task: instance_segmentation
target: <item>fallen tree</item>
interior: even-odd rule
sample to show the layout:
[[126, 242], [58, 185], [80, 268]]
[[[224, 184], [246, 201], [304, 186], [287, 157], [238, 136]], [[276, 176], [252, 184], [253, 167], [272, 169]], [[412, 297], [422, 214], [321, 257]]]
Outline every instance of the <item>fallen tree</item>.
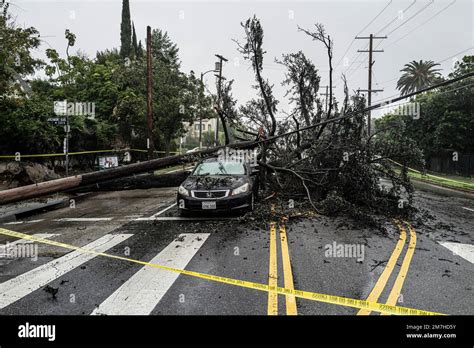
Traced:
[[189, 176], [190, 171], [183, 170], [175, 172], [157, 175], [153, 174], [144, 174], [110, 180], [90, 185], [83, 186], [70, 190], [66, 190], [67, 193], [80, 193], [102, 191], [116, 191], [127, 190], [144, 189], [168, 187], [177, 187]]
[[[272, 85], [266, 80], [262, 80], [264, 51], [262, 46], [263, 30], [258, 19], [253, 16], [243, 26], [245, 34], [243, 43], [238, 43], [238, 51], [251, 61], [257, 85], [259, 99], [253, 99], [241, 108], [241, 123], [253, 130], [264, 128], [267, 137], [256, 142], [263, 147], [258, 161], [265, 174], [262, 179], [269, 191], [276, 192], [284, 199], [305, 201], [315, 210], [329, 214], [345, 211], [357, 217], [373, 213], [403, 215], [411, 211], [413, 188], [406, 172], [407, 164], [424, 166], [422, 153], [415, 142], [407, 137], [401, 124], [396, 124], [371, 134], [367, 132], [367, 112], [388, 104], [456, 82], [455, 78], [413, 93], [392, 99], [367, 108], [364, 95], [357, 93], [350, 95], [346, 80], [343, 74], [344, 98], [341, 106], [332, 98], [332, 41], [321, 24], [315, 24], [316, 31], [300, 30], [325, 46], [329, 63], [329, 87], [328, 106], [324, 111], [319, 97], [319, 77], [316, 67], [302, 52], [284, 55], [282, 60], [276, 62], [288, 68], [284, 85], [288, 85], [287, 95], [294, 109], [289, 112], [283, 112], [287, 117], [280, 121], [274, 130], [277, 101], [272, 98]], [[388, 159], [395, 158], [404, 165], [401, 171], [394, 171]], [[462, 79], [469, 78], [474, 74], [465, 74]], [[387, 179], [382, 185], [381, 178]]]
[[[294, 152], [285, 149], [282, 156], [281, 145], [282, 139], [303, 132], [315, 129], [324, 125], [333, 123], [339, 126], [333, 128], [339, 131], [339, 140], [350, 134], [361, 142], [361, 146], [365, 143], [361, 134], [347, 130], [348, 124], [353, 118], [358, 118], [352, 124], [355, 130], [361, 129], [366, 112], [416, 95], [472, 77], [474, 73], [470, 73], [448, 80], [413, 93], [391, 99], [367, 108], [360, 107], [363, 100], [357, 99], [359, 103], [357, 110], [347, 107], [344, 113], [338, 116], [303, 127], [253, 141], [243, 141], [229, 146], [236, 149], [249, 149], [266, 144], [280, 146], [271, 148], [273, 154], [269, 160], [262, 163], [270, 163], [274, 168], [267, 168], [271, 171], [278, 171], [278, 163], [284, 163], [280, 167], [288, 169], [284, 171], [288, 174], [296, 173], [304, 178], [299, 180], [316, 183], [316, 188], [324, 186], [322, 181], [318, 182], [306, 176], [314, 174], [319, 176], [323, 172], [331, 176], [334, 182], [340, 169], [324, 167], [319, 163], [315, 163], [313, 155], [326, 154], [326, 158], [334, 158], [334, 151], [342, 149], [350, 149], [346, 145], [335, 142], [328, 144], [322, 140], [313, 143], [317, 146], [314, 152], [310, 152], [311, 146], [303, 151], [308, 151], [302, 159], [293, 156]], [[193, 162], [200, 158], [214, 154], [220, 149], [225, 149], [225, 145], [188, 154], [173, 156], [141, 162], [107, 170], [53, 180], [31, 185], [0, 191], [0, 204], [14, 202], [50, 194], [132, 175], [151, 171], [174, 165]], [[388, 176], [399, 185], [406, 175], [402, 169], [402, 177], [391, 171], [389, 166], [373, 170]], [[363, 159], [365, 164], [373, 165], [378, 162], [383, 165], [382, 157], [375, 159], [373, 154], [367, 157], [369, 147], [365, 147]], [[312, 162], [315, 167], [310, 170], [305, 170], [297, 167], [310, 158], [313, 158]], [[365, 180], [361, 173], [356, 173], [358, 179]], [[373, 137], [368, 139], [368, 144], [372, 141]], [[391, 149], [400, 153], [399, 149]], [[304, 185], [300, 185], [305, 192]], [[357, 162], [353, 157], [353, 163]]]

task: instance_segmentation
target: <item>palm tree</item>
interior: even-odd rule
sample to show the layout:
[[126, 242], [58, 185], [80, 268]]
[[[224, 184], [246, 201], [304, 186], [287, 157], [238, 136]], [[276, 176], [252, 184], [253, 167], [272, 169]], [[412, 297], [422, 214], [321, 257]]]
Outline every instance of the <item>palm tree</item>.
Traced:
[[404, 69], [400, 70], [403, 74], [400, 78], [397, 83], [397, 89], [400, 90], [402, 95], [405, 95], [413, 92], [418, 91], [431, 85], [440, 79], [439, 69], [434, 69], [434, 67], [440, 65], [430, 60], [426, 61], [420, 60], [419, 62], [413, 61], [405, 65]]

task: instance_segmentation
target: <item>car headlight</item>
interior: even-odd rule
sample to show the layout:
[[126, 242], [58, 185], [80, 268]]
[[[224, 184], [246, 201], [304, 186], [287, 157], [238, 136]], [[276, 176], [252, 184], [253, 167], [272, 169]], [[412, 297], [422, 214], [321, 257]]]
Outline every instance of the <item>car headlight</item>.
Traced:
[[179, 186], [178, 191], [178, 193], [185, 196], [189, 196], [189, 191], [185, 188], [183, 186]]
[[243, 185], [234, 189], [233, 188], [232, 195], [236, 195], [247, 192], [249, 189], [250, 185], [247, 183]]

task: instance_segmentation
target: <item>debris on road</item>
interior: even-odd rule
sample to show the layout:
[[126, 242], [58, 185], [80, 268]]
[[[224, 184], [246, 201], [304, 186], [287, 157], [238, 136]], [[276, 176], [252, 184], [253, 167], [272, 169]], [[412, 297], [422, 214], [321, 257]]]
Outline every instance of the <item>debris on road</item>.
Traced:
[[60, 288], [55, 288], [49, 285], [46, 285], [43, 289], [43, 291], [52, 295], [52, 299], [56, 300], [56, 294], [58, 293], [59, 289]]

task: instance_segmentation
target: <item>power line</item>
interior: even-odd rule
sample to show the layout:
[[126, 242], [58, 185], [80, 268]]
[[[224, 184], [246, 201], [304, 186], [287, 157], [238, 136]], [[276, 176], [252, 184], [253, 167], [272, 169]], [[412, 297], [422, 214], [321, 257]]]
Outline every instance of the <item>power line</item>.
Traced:
[[[398, 15], [387, 24], [375, 33], [376, 36], [391, 25], [392, 25], [392, 23], [401, 18]], [[346, 71], [346, 72], [349, 71], [349, 74], [347, 75], [348, 79], [352, 74], [353, 76], [354, 72], [358, 70], [362, 64], [361, 62], [355, 69], [350, 70], [350, 68], [353, 64], [350, 65]], [[405, 13], [406, 12], [415, 4], [417, 0], [414, 0], [411, 4], [401, 11], [401, 13]], [[391, 31], [391, 33], [393, 32], [402, 25], [403, 25], [403, 23], [395, 29]], [[375, 48], [377, 48], [380, 44], [379, 42]], [[360, 56], [356, 56], [355, 60], [359, 57]], [[368, 49], [368, 44], [367, 46], [365, 49]], [[406, 23], [406, 22], [407, 21], [403, 22]]]
[[[390, 100], [393, 97], [397, 96], [399, 94], [396, 94], [389, 97], [382, 99], [378, 101], [375, 102], [378, 103], [382, 103], [382, 104], [386, 103], [386, 100]], [[471, 78], [474, 73], [470, 73], [462, 76], [466, 76], [466, 78]], [[467, 86], [462, 86], [464, 87], [460, 87], [452, 90], [462, 89], [460, 88], [464, 88]], [[438, 87], [433, 87], [433, 86], [437, 86], [435, 85], [434, 85], [429, 89], [433, 89]], [[445, 93], [448, 91], [443, 91], [439, 93]], [[449, 79], [448, 81], [450, 81]], [[428, 86], [427, 88], [429, 88]]]
[[[430, 0], [432, 1], [430, 2], [420, 9], [415, 13], [398, 26], [389, 32], [386, 36], [390, 35], [391, 34], [403, 26], [411, 20], [417, 16], [425, 10], [431, 5], [434, 3], [434, 0]], [[382, 42], [379, 42], [375, 48], [378, 48]], [[401, 12], [404, 13], [404, 11]], [[408, 7], [409, 8], [411, 5]]]
[[[398, 107], [406, 104], [410, 104], [412, 102], [408, 101], [406, 102], [404, 102], [393, 105], [388, 105], [380, 106], [379, 109], [389, 108], [393, 108], [394, 109], [385, 113], [387, 114], [394, 110]], [[474, 86], [474, 83], [470, 83], [472, 84], [462, 86], [455, 88], [450, 89], [443, 91], [439, 91], [438, 94], [443, 94], [459, 90], [464, 89], [469, 87]]]
[[[377, 35], [379, 34], [393, 23], [400, 18], [398, 14], [395, 18], [378, 31], [377, 31], [375, 35]], [[414, 0], [410, 5], [403, 10], [402, 11], [401, 13], [405, 13], [407, 11], [415, 4], [417, 0]]]
[[241, 148], [251, 145], [256, 145], [273, 141], [284, 136], [295, 134], [295, 133], [315, 128], [320, 126], [324, 126], [330, 123], [340, 121], [354, 117], [358, 115], [363, 114], [369, 111], [374, 110], [389, 104], [392, 104], [401, 100], [407, 99], [419, 94], [438, 88], [445, 86], [450, 85], [454, 83], [465, 79], [474, 76], [474, 71], [455, 78], [441, 82], [435, 85], [430, 86], [420, 90], [404, 95], [399, 95], [398, 97], [388, 100], [384, 102], [373, 105], [362, 110], [357, 112], [348, 112], [342, 116], [329, 119], [317, 123], [309, 126], [302, 127], [302, 128], [278, 135], [276, 135], [256, 141], [243, 142], [239, 144]]
[[[390, 0], [380, 12], [364, 27], [355, 35], [357, 36], [359, 35], [373, 23], [389, 6], [393, 1], [394, 0]], [[355, 41], [355, 37], [354, 37], [347, 48], [342, 56], [335, 66], [333, 72], [335, 72], [343, 59], [344, 59], [347, 53], [350, 49]], [[328, 79], [326, 78], [321, 82], [323, 83]]]
[[[399, 19], [399, 15], [395, 16], [393, 20], [392, 20], [379, 30], [376, 32], [375, 36], [377, 36], [379, 34], [397, 20]], [[362, 64], [362, 62], [354, 69], [350, 70], [351, 64], [346, 71], [349, 71], [349, 74], [346, 76], [349, 77], [354, 74], [354, 72], [358, 70]], [[411, 4], [401, 11], [401, 13], [404, 13], [408, 11], [417, 1], [418, 0], [414, 0]], [[366, 51], [368, 48], [368, 44], [365, 49]], [[380, 43], [375, 47], [376, 49], [380, 44]], [[360, 56], [356, 56], [355, 61], [358, 57]]]
[[379, 83], [377, 84], [379, 85], [383, 85], [381, 86], [385, 85], [388, 81], [389, 82], [399, 79], [399, 77], [398, 77], [388, 80], [383, 81]]
[[424, 25], [429, 22], [443, 12], [454, 4], [457, 0], [453, 0], [453, 1], [430, 17], [425, 21], [395, 41], [391, 43], [387, 46], [385, 47], [389, 47], [395, 44], [403, 39], [410, 34]]
[[375, 83], [375, 85], [377, 85], [378, 87], [379, 83], [377, 79], [376, 80], [376, 75], [374, 71], [372, 73], [373, 79]]
[[472, 46], [468, 48], [451, 56], [444, 59], [440, 61], [437, 62], [440, 63], [441, 63], [458, 55], [465, 52], [470, 50], [473, 49], [474, 49], [474, 46]]
[[[434, 3], [434, 0], [430, 0], [432, 1], [430, 2], [420, 9], [415, 13], [398, 26], [392, 30], [387, 34], [385, 35], [387, 36], [391, 34], [403, 26], [418, 15], [428, 8], [428, 7]], [[382, 42], [379, 42], [375, 48], [378, 48]], [[404, 13], [403, 10], [402, 13]]]
[[439, 94], [443, 94], [451, 92], [462, 89], [467, 88], [473, 86], [474, 86], [474, 83], [471, 83], [471, 84], [463, 86], [462, 86], [455, 88], [444, 91], [440, 91]]
[[[394, 0], [390, 0], [382, 10], [363, 28], [355, 35], [358, 36], [374, 22], [388, 7], [393, 1]], [[349, 45], [344, 53], [341, 57], [341, 58], [338, 62], [335, 67], [336, 68], [338, 67], [340, 63], [346, 55], [349, 50], [352, 46], [352, 45], [355, 41], [355, 38], [354, 38]]]
[[392, 33], [397, 30], [408, 22], [422, 12], [428, 7], [433, 4], [434, 0], [430, 0], [432, 1], [419, 10], [414, 14], [398, 26], [387, 34], [387, 36], [391, 34]]
[[[470, 50], [474, 49], [474, 46], [472, 46], [459, 52], [448, 57], [443, 59], [436, 62], [434, 62], [439, 64], [444, 62], [450, 59]], [[383, 81], [378, 84], [384, 86], [385, 85], [389, 82], [400, 79], [398, 78], [400, 77], [395, 77], [395, 78], [388, 80]]]

